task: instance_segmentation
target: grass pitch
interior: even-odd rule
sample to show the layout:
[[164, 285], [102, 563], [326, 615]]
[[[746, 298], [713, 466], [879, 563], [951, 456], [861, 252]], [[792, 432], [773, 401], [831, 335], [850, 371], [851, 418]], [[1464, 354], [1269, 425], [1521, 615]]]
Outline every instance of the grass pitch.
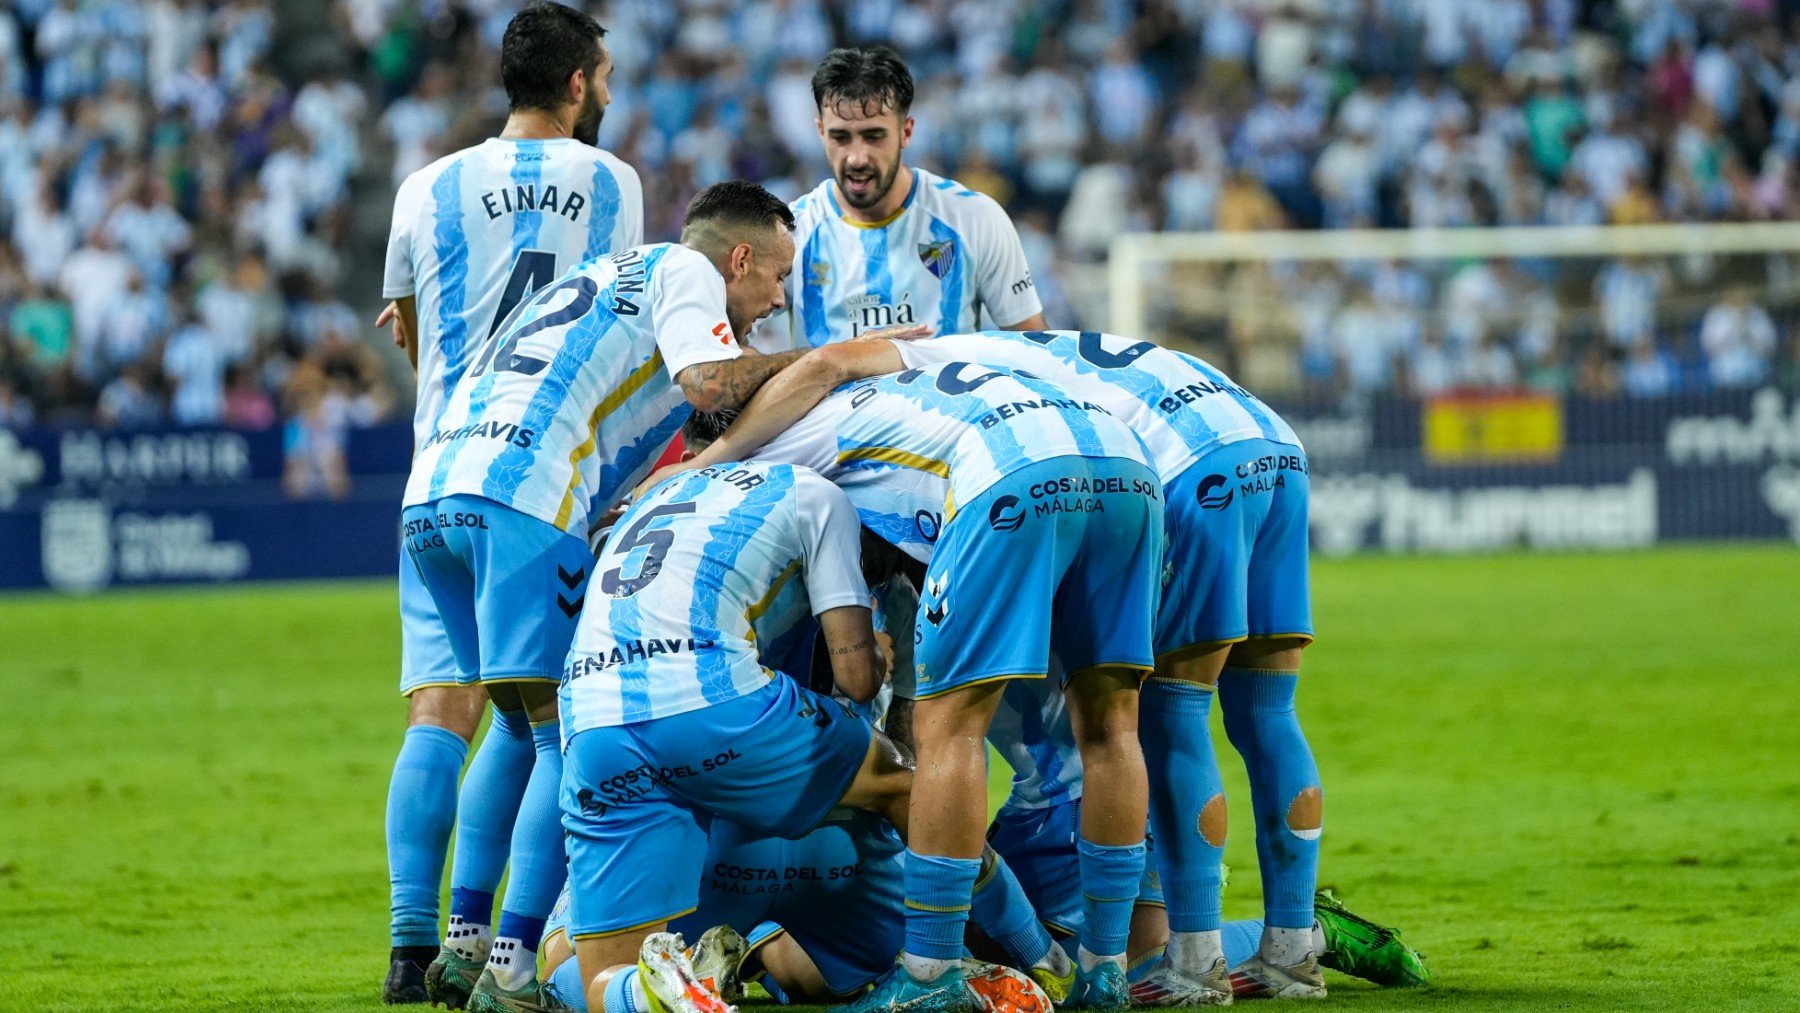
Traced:
[[[1634, 554], [1324, 561], [1315, 568], [1319, 642], [1309, 653], [1301, 703], [1328, 795], [1322, 879], [1361, 912], [1398, 924], [1430, 957], [1438, 982], [1427, 990], [1388, 993], [1334, 976], [1331, 1005], [1371, 1009], [1798, 1009], [1793, 966], [1800, 953], [1800, 552], [1775, 546]], [[393, 691], [397, 641], [393, 588], [362, 583], [122, 594], [88, 600], [0, 598], [0, 686], [13, 710], [0, 737], [0, 931], [8, 957], [0, 1009], [376, 1009], [386, 953], [383, 799], [405, 712]], [[1233, 833], [1227, 916], [1252, 916], [1260, 907], [1250, 835]], [[1237, 827], [1249, 825], [1240, 765], [1222, 746]]]

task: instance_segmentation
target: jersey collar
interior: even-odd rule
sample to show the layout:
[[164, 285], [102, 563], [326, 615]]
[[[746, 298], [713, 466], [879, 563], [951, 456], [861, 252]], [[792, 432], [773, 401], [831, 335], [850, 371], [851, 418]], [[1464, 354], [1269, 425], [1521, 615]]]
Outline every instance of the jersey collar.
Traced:
[[922, 180], [918, 169], [911, 169], [912, 184], [901, 206], [889, 216], [874, 222], [865, 222], [850, 218], [843, 210], [836, 198], [836, 180], [829, 180], [826, 187], [828, 200], [833, 211], [844, 223], [859, 229], [879, 229], [890, 225], [909, 209], [921, 188]]

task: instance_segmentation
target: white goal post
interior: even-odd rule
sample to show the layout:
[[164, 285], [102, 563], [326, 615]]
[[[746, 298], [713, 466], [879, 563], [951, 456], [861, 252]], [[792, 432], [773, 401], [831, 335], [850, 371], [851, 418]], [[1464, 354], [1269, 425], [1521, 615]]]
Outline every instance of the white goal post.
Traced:
[[1313, 231], [1125, 233], [1115, 238], [1110, 247], [1108, 279], [1110, 331], [1132, 338], [1146, 334], [1148, 295], [1155, 265], [1177, 262], [1258, 262], [1337, 261], [1393, 259], [1419, 261], [1477, 258], [1540, 258], [1657, 256], [1678, 257], [1800, 253], [1800, 222], [1670, 224], [1628, 226], [1322, 230]]

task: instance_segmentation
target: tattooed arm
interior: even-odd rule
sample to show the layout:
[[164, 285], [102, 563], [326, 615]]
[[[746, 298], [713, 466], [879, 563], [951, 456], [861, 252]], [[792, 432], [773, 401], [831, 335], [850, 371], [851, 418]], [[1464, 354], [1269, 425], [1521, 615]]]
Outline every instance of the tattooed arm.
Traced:
[[681, 371], [677, 379], [691, 405], [699, 411], [728, 411], [742, 408], [769, 378], [800, 359], [805, 353], [800, 350], [772, 355], [747, 354], [738, 358], [695, 364]]
[[891, 340], [826, 345], [806, 353], [791, 369], [787, 369], [756, 391], [732, 426], [714, 443], [689, 463], [697, 467], [746, 458], [803, 417], [836, 387], [849, 381], [901, 370], [904, 365]]
[[858, 702], [865, 702], [874, 698], [886, 676], [886, 662], [877, 646], [869, 608], [860, 606], [847, 606], [825, 610], [818, 616], [836, 685], [845, 695]]

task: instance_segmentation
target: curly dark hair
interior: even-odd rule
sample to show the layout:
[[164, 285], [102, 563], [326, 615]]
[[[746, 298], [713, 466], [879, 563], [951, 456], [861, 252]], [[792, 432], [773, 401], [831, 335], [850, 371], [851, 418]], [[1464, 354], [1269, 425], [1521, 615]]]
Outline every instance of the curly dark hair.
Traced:
[[828, 102], [834, 107], [847, 103], [871, 116], [891, 107], [903, 117], [908, 114], [915, 92], [914, 81], [903, 60], [893, 49], [884, 45], [836, 48], [824, 57], [813, 75], [812, 88], [816, 106], [823, 111]]

